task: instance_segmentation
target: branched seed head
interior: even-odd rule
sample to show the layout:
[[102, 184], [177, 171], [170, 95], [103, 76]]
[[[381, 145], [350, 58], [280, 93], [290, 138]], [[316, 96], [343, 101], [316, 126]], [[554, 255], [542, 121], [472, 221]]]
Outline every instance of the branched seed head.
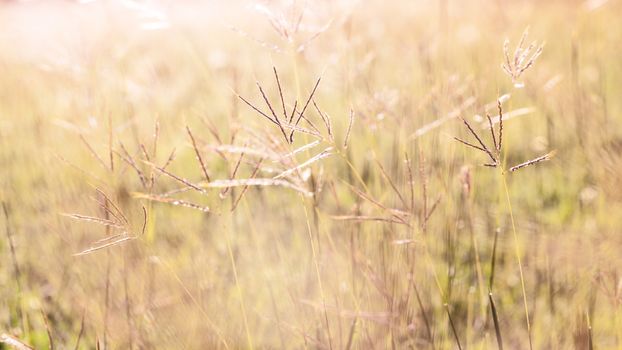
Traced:
[[523, 46], [528, 35], [528, 27], [524, 32], [515, 50], [512, 58], [510, 57], [509, 42], [507, 39], [504, 41], [503, 48], [505, 58], [505, 62], [502, 64], [502, 68], [505, 72], [512, 80], [516, 87], [521, 87], [524, 85], [518, 81], [523, 72], [524, 72], [534, 64], [536, 60], [541, 54], [543, 50], [544, 44], [538, 44], [534, 41], [528, 46], [524, 48]]

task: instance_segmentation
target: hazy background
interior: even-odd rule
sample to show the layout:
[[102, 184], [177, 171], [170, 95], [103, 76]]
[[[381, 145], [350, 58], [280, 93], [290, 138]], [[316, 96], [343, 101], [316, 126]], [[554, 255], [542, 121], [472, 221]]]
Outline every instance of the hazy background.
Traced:
[[[530, 336], [535, 349], [622, 348], [622, 215], [622, 128], [621, 1], [341, 1], [8, 1], [0, 2], [0, 199], [5, 209], [0, 215], [0, 334], [43, 349], [52, 341], [55, 348], [294, 348], [458, 348], [497, 348], [497, 340], [488, 292], [493, 292], [504, 347], [526, 350]], [[476, 143], [457, 116], [463, 116], [491, 144], [484, 114], [498, 115], [496, 99], [505, 94], [504, 169], [556, 149], [555, 158], [509, 174], [483, 166], [486, 156], [455, 141], [454, 136]], [[285, 143], [278, 128], [237, 98], [237, 94], [269, 113], [255, 83], [259, 82], [279, 114], [282, 106], [272, 67], [278, 69], [287, 111], [300, 110], [320, 76], [313, 102], [305, 114], [319, 130], [318, 145], [292, 155], [287, 154], [317, 138], [297, 132], [294, 144]], [[150, 165], [164, 166], [174, 149], [167, 172], [208, 187], [186, 128], [191, 129], [212, 181], [230, 179], [240, 158], [239, 147], [246, 147], [235, 179], [267, 178], [312, 161], [284, 179], [315, 195], [307, 197], [285, 186], [209, 188], [207, 196], [194, 190], [163, 196], [184, 184]], [[508, 39], [511, 54], [528, 27], [527, 43], [545, 43], [544, 52], [515, 84], [502, 70], [504, 40]], [[105, 197], [129, 220], [120, 227], [66, 215], [71, 213], [117, 222]], [[85, 255], [73, 256], [111, 236], [132, 238]], [[183, 206], [176, 199], [211, 208], [209, 214]], [[141, 182], [138, 172], [158, 180], [150, 188]], [[529, 333], [524, 308], [523, 283], [529, 316]], [[314, 160], [325, 149], [331, 156]]]

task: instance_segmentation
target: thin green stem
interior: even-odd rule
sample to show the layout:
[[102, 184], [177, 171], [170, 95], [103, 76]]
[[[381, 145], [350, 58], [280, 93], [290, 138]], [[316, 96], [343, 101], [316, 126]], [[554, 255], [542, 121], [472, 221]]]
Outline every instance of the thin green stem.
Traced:
[[533, 350], [532, 338], [531, 333], [531, 325], [529, 315], [528, 305], [527, 301], [525, 283], [521, 259], [518, 237], [516, 230], [515, 220], [513, 214], [509, 192], [507, 184], [506, 176], [506, 172], [502, 170], [501, 175], [503, 183], [508, 208], [510, 216], [515, 247], [515, 252], [519, 268], [520, 278], [524, 308], [525, 313], [529, 344], [531, 350]]
[[317, 253], [315, 247], [308, 213], [307, 206], [301, 194], [301, 200], [304, 210], [309, 241], [311, 247], [318, 283], [318, 284], [323, 305], [324, 316], [326, 325], [329, 344], [329, 349], [333, 350], [330, 328], [327, 312], [326, 306], [326, 302], [321, 276]]
[[243, 299], [243, 295], [241, 287], [239, 281], [235, 261], [233, 254], [229, 235], [227, 235], [227, 247], [231, 263], [236, 284], [236, 288], [240, 299], [240, 306], [244, 322], [245, 329], [247, 337], [248, 347], [250, 350], [254, 349], [251, 335], [249, 329], [247, 316], [245, 306]]

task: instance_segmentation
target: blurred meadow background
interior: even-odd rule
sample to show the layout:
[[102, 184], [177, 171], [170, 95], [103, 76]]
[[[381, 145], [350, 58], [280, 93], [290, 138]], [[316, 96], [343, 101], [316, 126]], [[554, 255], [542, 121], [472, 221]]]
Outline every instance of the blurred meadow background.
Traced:
[[[622, 2], [618, 0], [312, 1], [4, 1], [0, 10], [0, 349], [387, 349], [622, 349], [622, 66], [620, 59]], [[535, 162], [511, 172], [510, 168], [530, 160]]]

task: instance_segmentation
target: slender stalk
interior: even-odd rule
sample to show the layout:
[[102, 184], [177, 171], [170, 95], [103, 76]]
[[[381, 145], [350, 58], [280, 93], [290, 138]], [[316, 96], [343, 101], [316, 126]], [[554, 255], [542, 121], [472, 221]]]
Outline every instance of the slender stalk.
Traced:
[[433, 349], [435, 348], [434, 343], [434, 337], [431, 328], [429, 320], [422, 303], [419, 291], [413, 277], [412, 285], [414, 289], [416, 298], [420, 309], [421, 314], [423, 318], [425, 327], [426, 327], [426, 331], [430, 344]]
[[16, 282], [17, 292], [17, 312], [19, 320], [21, 323], [22, 331], [27, 334], [27, 325], [25, 319], [25, 315], [23, 302], [22, 298], [21, 271], [18, 263], [14, 244], [11, 230], [11, 226], [9, 222], [10, 215], [8, 207], [6, 203], [2, 201], [2, 207], [5, 218], [6, 232], [7, 238], [9, 245], [14, 272], [14, 278]]
[[[197, 299], [190, 291], [172, 267], [164, 260], [160, 260], [162, 264], [170, 273], [183, 290], [195, 306], [200, 312], [204, 317], [206, 321], [221, 342], [225, 349], [229, 349], [229, 346], [220, 329], [212, 320], [207, 312], [202, 305]], [[227, 239], [228, 242], [228, 236]]]
[[358, 319], [359, 318], [355, 317], [352, 322], [349, 333], [348, 337], [348, 341], [345, 348], [346, 350], [350, 350], [352, 347], [356, 326]]
[[126, 320], [128, 328], [128, 346], [130, 350], [134, 349], [133, 342], [133, 337], [134, 329], [132, 319], [132, 312], [131, 314], [132, 305], [129, 292], [128, 279], [128, 253], [127, 249], [123, 249], [123, 282], [125, 301], [125, 306]]
[[468, 223], [471, 242], [472, 247], [475, 258], [475, 269], [478, 287], [481, 306], [481, 311], [482, 315], [485, 315], [485, 292], [484, 288], [485, 284], [481, 265], [481, 261], [476, 237], [475, 236], [475, 230], [473, 226], [472, 209], [471, 203], [467, 197], [467, 209]]
[[236, 288], [238, 293], [238, 297], [240, 298], [240, 306], [244, 322], [245, 331], [247, 336], [248, 348], [252, 350], [254, 348], [251, 335], [249, 329], [248, 320], [241, 287], [239, 281], [237, 272], [236, 265], [231, 246], [231, 243], [229, 235], [227, 235], [227, 248], [235, 280], [236, 284]]
[[312, 231], [309, 219], [309, 216], [306, 204], [304, 201], [304, 197], [300, 196], [301, 200], [304, 210], [309, 241], [311, 246], [314, 263], [321, 297], [323, 305], [324, 316], [330, 349], [333, 349], [329, 322], [327, 312], [325, 295], [322, 282], [319, 264], [318, 258], [313, 238]]
[[[272, 284], [272, 280], [266, 272], [265, 270], [262, 270], [262, 274], [269, 292], [271, 304], [276, 321], [278, 329], [279, 338], [282, 349], [287, 349], [283, 334], [282, 323], [274, 294], [274, 289]], [[267, 265], [267, 259], [263, 249], [260, 245], [259, 240], [260, 235], [257, 231], [255, 224], [250, 224], [249, 229], [253, 242], [257, 250], [259, 256], [259, 260], [262, 265]], [[248, 205], [248, 201], [243, 201], [242, 204], [249, 222], [254, 222], [254, 218], [250, 206]]]
[[489, 295], [489, 300], [491, 308], [491, 313], [492, 313], [495, 330], [496, 337], [499, 350], [503, 350], [503, 344], [500, 330], [500, 326], [497, 312], [496, 305], [495, 305], [492, 292], [490, 292]]
[[496, 259], [496, 255], [499, 231], [498, 227], [495, 231], [494, 241], [493, 244], [493, 248], [490, 265], [489, 289], [489, 292], [493, 290]]
[[531, 324], [530, 320], [526, 293], [525, 282], [523, 270], [520, 253], [518, 237], [516, 230], [515, 220], [513, 214], [506, 177], [506, 172], [502, 170], [501, 175], [505, 193], [505, 195], [510, 216], [515, 247], [515, 252], [519, 268], [520, 278], [522, 293], [528, 336], [530, 350], [533, 350], [532, 336], [531, 329]]
[[449, 305], [447, 304], [445, 304], [446, 313], [447, 313], [451, 328], [459, 350], [462, 350], [462, 347], [458, 336], [457, 331], [449, 310]]
[[593, 334], [591, 322], [589, 314], [589, 312], [586, 312], [587, 329], [588, 333], [588, 348], [589, 350], [593, 350]]
[[49, 350], [53, 350], [56, 348], [55, 347], [50, 327], [49, 326], [48, 318], [47, 317], [44, 310], [42, 308], [40, 311], [43, 320], [47, 335], [48, 341], [48, 348]]
[[74, 348], [74, 350], [78, 350], [80, 345], [80, 342], [82, 338], [84, 331], [85, 322], [86, 308], [83, 311], [81, 320], [80, 329], [77, 337], [76, 344]]

